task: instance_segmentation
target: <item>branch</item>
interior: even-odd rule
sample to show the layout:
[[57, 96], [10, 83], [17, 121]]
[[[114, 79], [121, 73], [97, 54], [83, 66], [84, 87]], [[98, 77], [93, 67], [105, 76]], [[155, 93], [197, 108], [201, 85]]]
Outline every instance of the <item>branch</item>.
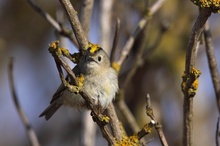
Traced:
[[122, 126], [116, 114], [116, 113], [113, 103], [110, 103], [107, 108], [107, 112], [110, 118], [110, 124], [112, 129], [113, 135], [117, 140], [121, 140], [122, 138], [123, 133], [124, 131]]
[[147, 114], [151, 119], [152, 120], [156, 123], [154, 125], [157, 132], [162, 145], [164, 146], [168, 146], [168, 144], [162, 129], [162, 125], [157, 121], [154, 115], [153, 110], [151, 106], [150, 96], [151, 95], [147, 94], [146, 101], [147, 105], [146, 108], [146, 112]]
[[88, 40], [89, 36], [90, 26], [90, 22], [92, 14], [93, 7], [94, 1], [95, 0], [83, 0], [83, 2], [80, 20], [81, 20], [82, 28], [83, 28], [85, 33], [85, 36]]
[[19, 103], [15, 87], [14, 83], [13, 68], [13, 58], [10, 58], [8, 65], [9, 78], [9, 82], [12, 95], [13, 99], [16, 109], [17, 110], [22, 122], [25, 127], [27, 134], [29, 140], [32, 146], [40, 146], [40, 145], [35, 132], [30, 124], [30, 123], [23, 110]]
[[56, 31], [60, 33], [62, 35], [68, 38], [72, 43], [78, 47], [78, 45], [75, 38], [71, 32], [71, 31], [67, 29], [62, 26], [54, 19], [53, 18], [51, 15], [44, 11], [37, 5], [31, 0], [27, 0], [28, 4], [38, 13], [47, 21], [54, 27]]
[[77, 15], [77, 10], [76, 12], [69, 0], [60, 0], [60, 2], [63, 6], [64, 7], [70, 22], [72, 28], [76, 37], [78, 43], [81, 50], [85, 50], [86, 46], [88, 46], [88, 42], [87, 38], [86, 38], [82, 27], [80, 23]]
[[[201, 73], [197, 70], [194, 68], [197, 49], [199, 45], [199, 41], [201, 34], [204, 29], [205, 24], [207, 20], [211, 14], [211, 9], [207, 8], [205, 9], [200, 9], [199, 15], [192, 29], [187, 47], [186, 56], [185, 69], [185, 73], [183, 77], [183, 81], [182, 88], [184, 95], [184, 104], [183, 106], [184, 114], [183, 121], [184, 119], [183, 132], [183, 145], [192, 145], [193, 120], [193, 97], [195, 96], [196, 90], [198, 86], [198, 78]], [[196, 88], [195, 90], [191, 88]]]
[[217, 102], [217, 106], [220, 113], [220, 82], [219, 73], [218, 71], [216, 59], [213, 46], [212, 42], [212, 38], [211, 33], [207, 22], [205, 28], [204, 32], [206, 48], [206, 52], [208, 60], [209, 68], [211, 74], [212, 80], [214, 86], [216, 97]]

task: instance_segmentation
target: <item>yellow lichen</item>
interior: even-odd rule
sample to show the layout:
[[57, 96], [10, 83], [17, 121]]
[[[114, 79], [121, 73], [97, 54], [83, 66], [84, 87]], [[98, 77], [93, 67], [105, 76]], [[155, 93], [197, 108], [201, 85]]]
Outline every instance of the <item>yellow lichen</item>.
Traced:
[[99, 49], [102, 48], [97, 44], [93, 44], [89, 42], [88, 46], [86, 46], [86, 50], [88, 50], [91, 54], [95, 54], [93, 53], [95, 52]]
[[212, 8], [212, 11], [215, 13], [219, 13], [220, 11], [219, 12], [220, 8], [220, 0], [191, 0], [192, 2], [202, 8]]
[[84, 79], [84, 77], [81, 73], [81, 75], [76, 77], [76, 78], [78, 82], [78, 86], [79, 90], [82, 88]]
[[66, 56], [70, 55], [69, 50], [68, 50], [64, 48], [59, 48], [59, 49], [62, 53], [62, 55]]
[[103, 122], [104, 123], [106, 123], [104, 125], [108, 124], [110, 119], [108, 116], [100, 114], [101, 115], [98, 115], [99, 120]]
[[[188, 76], [184, 73], [183, 77], [182, 75], [182, 80], [183, 80], [181, 84], [181, 88], [183, 93], [186, 94], [187, 92], [188, 96], [192, 97], [195, 96], [196, 92], [198, 88], [199, 83], [198, 78], [200, 77], [201, 73], [201, 71], [196, 69], [197, 68], [192, 68], [192, 69], [189, 75]], [[191, 85], [188, 85], [189, 84]], [[187, 88], [189, 89], [186, 89]]]
[[201, 74], [201, 71], [196, 69], [197, 68], [192, 68], [191, 74], [193, 75], [196, 80], [197, 77], [198, 79]]
[[54, 41], [49, 44], [49, 47], [55, 49], [58, 47], [59, 43], [58, 39], [57, 41]]
[[193, 89], [196, 90], [198, 89], [199, 82], [197, 78], [193, 83], [192, 86]]
[[114, 68], [118, 73], [120, 71], [121, 67], [117, 62], [113, 62], [112, 64], [112, 68]]
[[136, 134], [129, 137], [125, 136], [123, 136], [122, 140], [115, 142], [117, 143], [113, 146], [142, 146], [143, 145], [139, 140]]

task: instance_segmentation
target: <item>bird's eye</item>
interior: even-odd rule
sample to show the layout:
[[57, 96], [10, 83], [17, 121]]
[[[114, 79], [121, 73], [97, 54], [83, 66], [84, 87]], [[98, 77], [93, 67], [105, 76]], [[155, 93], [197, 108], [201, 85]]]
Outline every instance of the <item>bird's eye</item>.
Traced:
[[101, 56], [98, 56], [98, 60], [99, 62], [103, 59], [102, 58]]

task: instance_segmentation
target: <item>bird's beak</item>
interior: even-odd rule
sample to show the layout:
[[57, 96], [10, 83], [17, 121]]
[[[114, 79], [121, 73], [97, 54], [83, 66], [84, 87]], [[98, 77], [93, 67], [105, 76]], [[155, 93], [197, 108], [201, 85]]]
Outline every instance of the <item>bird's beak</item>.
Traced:
[[86, 59], [86, 61], [93, 62], [91, 61], [96, 61], [90, 56], [87, 56]]

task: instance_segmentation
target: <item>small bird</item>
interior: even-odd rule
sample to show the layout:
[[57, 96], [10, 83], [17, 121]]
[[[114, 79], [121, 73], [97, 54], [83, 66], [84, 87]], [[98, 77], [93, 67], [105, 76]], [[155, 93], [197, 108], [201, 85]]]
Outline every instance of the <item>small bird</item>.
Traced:
[[[83, 75], [84, 79], [83, 84], [81, 90], [83, 92], [94, 100], [94, 105], [91, 105], [96, 109], [102, 109], [102, 112], [114, 98], [116, 93], [118, 90], [118, 75], [116, 71], [112, 67], [108, 56], [106, 52], [99, 46], [95, 44], [90, 44], [90, 46], [83, 54], [78, 64], [72, 69], [76, 76]], [[76, 93], [71, 93], [68, 88], [61, 84], [53, 96], [49, 106], [41, 113], [39, 117], [45, 116], [45, 120], [49, 120], [51, 117], [62, 105], [67, 106], [78, 108], [78, 109], [87, 108], [86, 102], [80, 94]], [[67, 80], [71, 83], [70, 79], [67, 75]]]

